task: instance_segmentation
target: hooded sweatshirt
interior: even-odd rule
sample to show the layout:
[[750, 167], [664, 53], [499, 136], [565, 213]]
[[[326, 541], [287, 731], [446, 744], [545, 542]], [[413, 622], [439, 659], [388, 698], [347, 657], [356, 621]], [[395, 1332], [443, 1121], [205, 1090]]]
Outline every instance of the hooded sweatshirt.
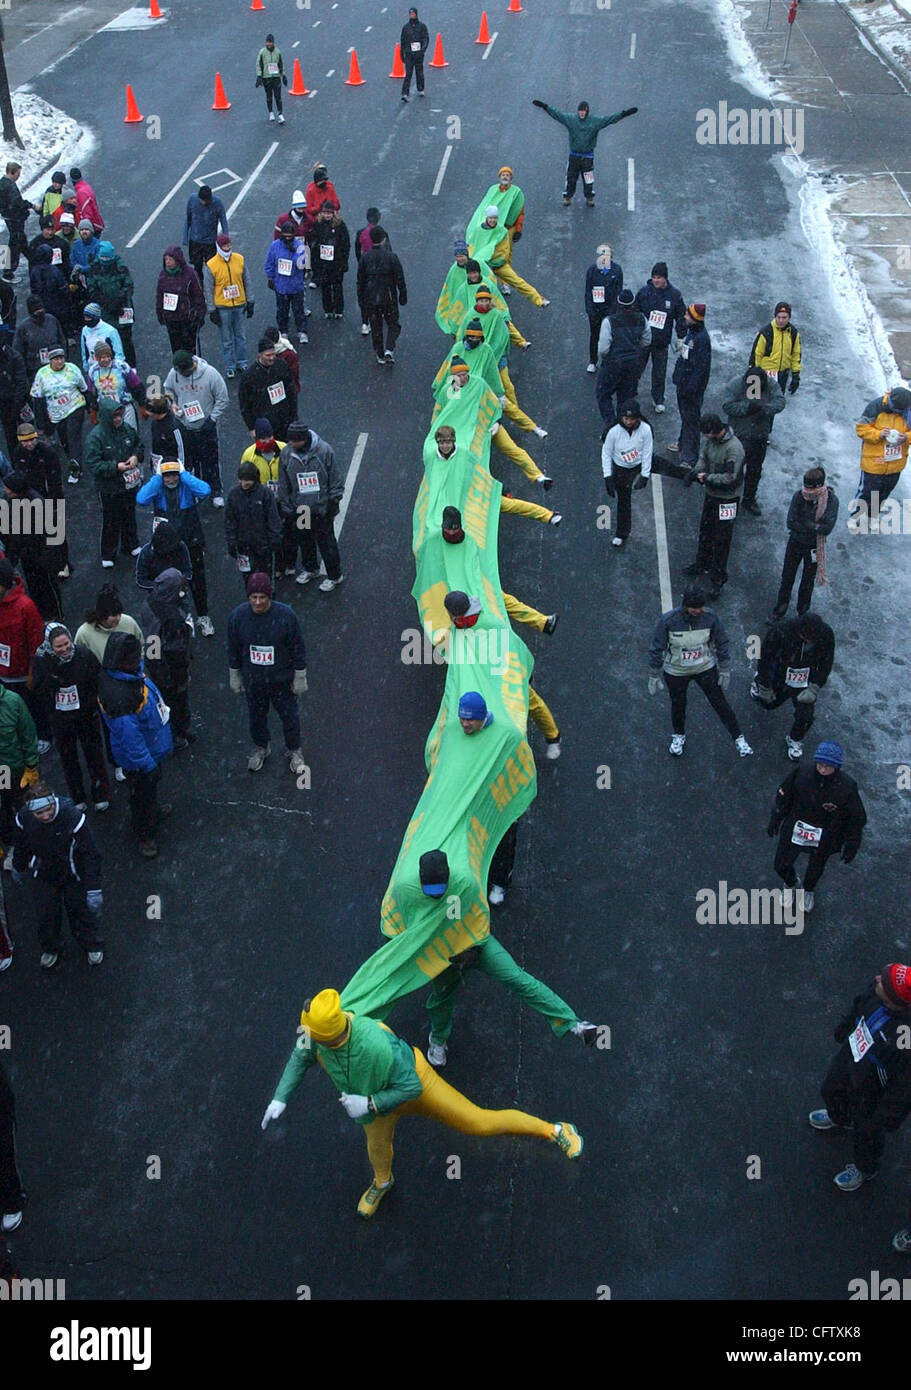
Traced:
[[107, 342], [111, 349], [115, 359], [124, 359], [124, 353], [122, 339], [116, 327], [102, 318], [96, 325], [84, 324], [80, 337], [83, 371], [87, 374], [90, 363], [93, 359], [94, 349], [98, 342]]
[[32, 292], [40, 296], [47, 310], [63, 321], [68, 318], [70, 300], [67, 277], [62, 268], [52, 264], [52, 248], [47, 245], [39, 245], [35, 251], [29, 277]]
[[38, 767], [37, 735], [33, 719], [24, 701], [20, 695], [0, 684], [0, 765], [8, 768], [12, 787], [17, 787], [23, 771], [27, 767]]
[[135, 575], [137, 586], [146, 590], [152, 590], [157, 577], [167, 569], [179, 569], [188, 583], [192, 578], [192, 564], [187, 546], [180, 537], [175, 527], [166, 521], [161, 521], [153, 530], [152, 538], [141, 550], [137, 560]]
[[818, 614], [809, 613], [772, 625], [763, 638], [756, 679], [760, 685], [774, 689], [788, 687], [795, 692], [810, 685], [823, 686], [829, 677], [834, 659], [835, 642], [832, 628]]
[[76, 215], [77, 226], [80, 220], [87, 219], [93, 224], [94, 231], [98, 234], [104, 229], [105, 224], [100, 212], [92, 186], [84, 179], [80, 179], [73, 184], [76, 197], [77, 208]]
[[48, 349], [55, 346], [66, 348], [66, 338], [61, 328], [59, 320], [51, 313], [45, 312], [40, 320], [30, 314], [18, 327], [13, 340], [13, 347], [23, 358], [28, 381], [32, 381], [40, 368], [48, 363]]
[[28, 675], [33, 657], [44, 637], [44, 623], [35, 604], [26, 594], [19, 576], [15, 574], [11, 587], [0, 600], [0, 680], [24, 683]]
[[286, 516], [296, 516], [299, 507], [308, 507], [317, 513], [325, 513], [329, 502], [340, 502], [344, 488], [344, 480], [336, 465], [332, 448], [312, 430], [310, 448], [303, 452], [298, 444], [288, 443], [282, 451], [280, 457], [278, 497], [280, 510]]
[[86, 272], [97, 256], [100, 245], [100, 239], [93, 234], [88, 240], [84, 241], [80, 233], [73, 242], [70, 255], [71, 267]]
[[191, 375], [185, 376], [172, 367], [165, 379], [164, 390], [174, 398], [175, 404], [173, 408], [182, 428], [192, 432], [203, 428], [207, 421], [217, 422], [227, 408], [229, 400], [227, 386], [221, 374], [202, 357], [194, 356], [194, 366]]
[[99, 254], [87, 272], [86, 281], [89, 300], [99, 303], [104, 318], [115, 324], [133, 324], [133, 297], [134, 285], [131, 273], [116, 253], [109, 260], [101, 259], [106, 248], [111, 252], [113, 248], [108, 242], [101, 242]]
[[222, 202], [214, 192], [208, 203], [201, 199], [198, 194], [192, 194], [187, 201], [182, 241], [185, 245], [189, 241], [213, 245], [219, 232], [227, 235], [229, 231], [226, 212]]
[[167, 520], [174, 528], [178, 536], [188, 547], [193, 546], [205, 547], [205, 539], [197, 505], [198, 501], [211, 495], [211, 485], [191, 473], [185, 471], [179, 475], [179, 480], [176, 487], [168, 487], [160, 474], [156, 473], [144, 484], [137, 494], [137, 505], [153, 505], [156, 518]]
[[277, 294], [291, 295], [302, 292], [305, 288], [307, 278], [306, 273], [309, 258], [306, 241], [296, 236], [289, 247], [280, 237], [273, 241], [267, 253], [264, 266], [264, 273], [267, 279], [271, 281]]
[[50, 635], [64, 626], [57, 622], [49, 622], [45, 629], [45, 639], [36, 653], [33, 669], [33, 689], [47, 707], [52, 727], [62, 732], [69, 730], [76, 722], [90, 720], [96, 715], [100, 664], [96, 656], [86, 647], [74, 645], [69, 658], [65, 661], [51, 648]]
[[165, 254], [175, 260], [177, 264], [173, 271], [166, 270], [162, 258], [162, 269], [159, 275], [156, 293], [156, 314], [160, 324], [201, 324], [205, 317], [205, 299], [199, 280], [193, 267], [188, 265], [181, 247], [172, 245], [166, 248]]
[[764, 442], [768, 440], [775, 415], [785, 408], [785, 397], [777, 381], [769, 377], [762, 387], [759, 396], [748, 395], [747, 371], [737, 375], [728, 382], [724, 392], [723, 409], [737, 438], [744, 444]]
[[138, 673], [123, 671], [121, 663], [124, 645], [128, 640], [127, 634], [113, 632], [108, 640], [99, 681], [99, 703], [104, 720], [110, 734], [111, 750], [115, 763], [126, 771], [152, 772], [173, 747], [169, 721], [169, 711], [156, 685], [145, 674], [141, 662]]
[[[160, 573], [154, 581], [151, 595], [143, 605], [139, 616], [146, 635], [146, 667], [151, 678], [163, 688], [185, 688], [187, 683], [192, 634], [180, 596], [188, 581], [178, 569], [168, 568]], [[151, 652], [160, 653], [153, 658]], [[157, 643], [150, 640], [157, 638]]]
[[[136, 430], [124, 422], [116, 428], [112, 417], [122, 407], [114, 400], [104, 398], [98, 401], [98, 423], [89, 433], [86, 439], [84, 456], [86, 467], [94, 472], [96, 487], [100, 494], [115, 495], [135, 492], [141, 481], [141, 462], [144, 456], [144, 447]], [[135, 455], [138, 462], [125, 471], [118, 470], [117, 464]]]

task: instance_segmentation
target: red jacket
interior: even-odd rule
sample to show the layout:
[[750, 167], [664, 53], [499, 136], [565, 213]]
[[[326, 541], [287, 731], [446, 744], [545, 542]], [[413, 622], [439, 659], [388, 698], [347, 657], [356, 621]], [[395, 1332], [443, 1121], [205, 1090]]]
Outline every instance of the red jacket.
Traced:
[[315, 182], [311, 181], [306, 190], [306, 211], [311, 220], [315, 221], [324, 201], [330, 201], [336, 210], [340, 210], [340, 203], [333, 184], [331, 180], [327, 180], [323, 188], [319, 188]]
[[292, 208], [285, 213], [280, 215], [276, 220], [273, 232], [273, 239], [279, 239], [283, 222], [290, 221], [294, 229], [295, 236], [304, 239], [312, 224], [312, 221], [306, 210], [299, 219]]
[[19, 576], [15, 574], [12, 586], [0, 601], [0, 679], [23, 679], [28, 676], [34, 655], [44, 639], [45, 624], [36, 606], [26, 594]]
[[85, 218], [91, 221], [96, 234], [100, 234], [105, 225], [99, 210], [93, 189], [86, 179], [81, 179], [73, 186], [77, 199], [77, 208], [76, 223]]

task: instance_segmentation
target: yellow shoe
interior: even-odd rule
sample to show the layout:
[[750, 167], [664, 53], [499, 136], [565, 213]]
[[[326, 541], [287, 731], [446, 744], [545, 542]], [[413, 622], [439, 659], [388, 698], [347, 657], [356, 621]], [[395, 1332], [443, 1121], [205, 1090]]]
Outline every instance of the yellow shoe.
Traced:
[[556, 1127], [554, 1141], [568, 1159], [577, 1159], [581, 1154], [583, 1147], [583, 1139], [574, 1125], [568, 1122], [559, 1122]]
[[385, 1186], [378, 1186], [374, 1181], [362, 1196], [358, 1204], [357, 1211], [359, 1216], [365, 1219], [372, 1217], [383, 1199], [394, 1185], [394, 1179], [391, 1178]]

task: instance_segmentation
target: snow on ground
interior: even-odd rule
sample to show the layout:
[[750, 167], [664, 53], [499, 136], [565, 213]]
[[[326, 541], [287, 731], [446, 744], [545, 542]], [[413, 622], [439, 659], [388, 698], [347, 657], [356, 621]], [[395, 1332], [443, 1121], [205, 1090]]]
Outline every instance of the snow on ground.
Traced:
[[52, 164], [60, 163], [68, 168], [70, 163], [85, 162], [94, 144], [92, 136], [73, 119], [22, 86], [12, 96], [17, 129], [26, 149], [20, 150], [15, 144], [0, 141], [0, 159], [3, 165], [10, 159], [21, 163], [23, 170], [19, 186], [25, 197], [33, 196], [28, 185], [37, 180], [42, 193], [46, 184], [45, 174]]
[[754, 94], [766, 100], [771, 100], [784, 95], [761, 66], [748, 40], [738, 11], [732, 0], [713, 0], [710, 12], [727, 43], [733, 74], [741, 84]]
[[138, 30], [163, 26], [170, 12], [162, 7], [162, 17], [158, 19], [151, 19], [149, 11], [150, 7], [148, 4], [140, 7], [136, 7], [126, 10], [106, 24], [101, 31], [120, 30]]

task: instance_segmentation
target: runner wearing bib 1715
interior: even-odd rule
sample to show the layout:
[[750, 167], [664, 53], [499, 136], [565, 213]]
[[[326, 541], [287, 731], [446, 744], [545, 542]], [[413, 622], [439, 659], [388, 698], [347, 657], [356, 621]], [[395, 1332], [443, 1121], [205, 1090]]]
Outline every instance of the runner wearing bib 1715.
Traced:
[[774, 867], [790, 892], [800, 884], [794, 866], [799, 853], [808, 853], [808, 864], [804, 879], [804, 911], [811, 911], [816, 886], [831, 855], [840, 852], [844, 863], [851, 863], [860, 846], [866, 813], [855, 781], [842, 772], [843, 751], [839, 743], [829, 740], [820, 744], [815, 751], [813, 765], [802, 764], [788, 775], [779, 787], [768, 828], [769, 837], [779, 836]]

